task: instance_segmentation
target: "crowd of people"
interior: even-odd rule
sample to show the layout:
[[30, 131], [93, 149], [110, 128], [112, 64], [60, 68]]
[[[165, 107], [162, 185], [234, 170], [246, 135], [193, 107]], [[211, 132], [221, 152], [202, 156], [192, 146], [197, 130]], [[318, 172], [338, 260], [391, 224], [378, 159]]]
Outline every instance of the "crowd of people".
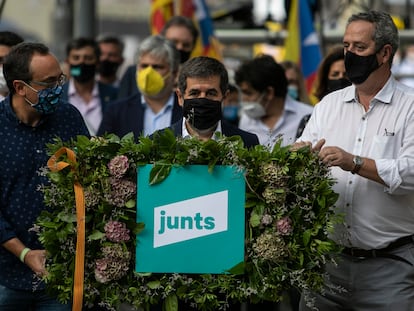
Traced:
[[[392, 74], [393, 59], [399, 47], [398, 32], [388, 12], [369, 11], [352, 15], [348, 21], [341, 45], [332, 47], [326, 54], [319, 67], [313, 94], [308, 94], [304, 88], [304, 79], [297, 64], [289, 62], [278, 63], [272, 56], [262, 55], [242, 62], [230, 82], [227, 70], [221, 61], [205, 56], [191, 57], [199, 32], [191, 20], [177, 15], [168, 21], [160, 35], [149, 36], [140, 43], [136, 64], [127, 68], [121, 77], [118, 70], [124, 62], [122, 41], [117, 36], [101, 36], [97, 38], [76, 38], [67, 43], [65, 63], [60, 63], [44, 44], [24, 41], [19, 35], [6, 31], [0, 33], [0, 95], [5, 98], [0, 102], [1, 168], [2, 176], [9, 176], [0, 181], [0, 289], [0, 310], [70, 310], [70, 306], [61, 304], [46, 293], [41, 277], [45, 275], [45, 252], [32, 229], [37, 216], [45, 207], [37, 186], [46, 180], [37, 171], [47, 163], [46, 144], [51, 143], [56, 136], [65, 141], [80, 135], [93, 136], [113, 133], [120, 137], [132, 132], [137, 139], [140, 135], [152, 137], [166, 128], [171, 128], [176, 136], [210, 140], [218, 132], [226, 136], [240, 136], [247, 149], [260, 144], [271, 149], [278, 141], [283, 146], [308, 147], [319, 154], [320, 159], [329, 166], [336, 181], [334, 188], [340, 195], [336, 207], [339, 214], [344, 215], [344, 224], [335, 228], [331, 237], [344, 248], [334, 264], [326, 263], [326, 280], [324, 293], [291, 293], [291, 310], [309, 310], [313, 307], [323, 310], [414, 310], [414, 90], [398, 81]], [[275, 304], [250, 305], [248, 310], [275, 310]], [[319, 101], [314, 107], [308, 96], [314, 95]]]

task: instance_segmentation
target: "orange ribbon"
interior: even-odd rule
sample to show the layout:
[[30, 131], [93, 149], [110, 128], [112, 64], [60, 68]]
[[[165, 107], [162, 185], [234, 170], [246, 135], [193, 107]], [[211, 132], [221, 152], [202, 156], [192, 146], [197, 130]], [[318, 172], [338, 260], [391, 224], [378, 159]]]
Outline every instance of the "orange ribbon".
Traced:
[[[77, 222], [77, 237], [75, 261], [74, 283], [72, 311], [81, 311], [83, 303], [84, 277], [85, 244], [85, 205], [83, 188], [79, 182], [75, 180], [74, 185], [74, 189], [76, 206]], [[52, 172], [56, 172], [76, 163], [76, 155], [70, 148], [62, 147], [48, 160], [47, 165]], [[70, 163], [58, 161], [58, 158], [66, 153]], [[74, 170], [73, 165], [71, 170]]]

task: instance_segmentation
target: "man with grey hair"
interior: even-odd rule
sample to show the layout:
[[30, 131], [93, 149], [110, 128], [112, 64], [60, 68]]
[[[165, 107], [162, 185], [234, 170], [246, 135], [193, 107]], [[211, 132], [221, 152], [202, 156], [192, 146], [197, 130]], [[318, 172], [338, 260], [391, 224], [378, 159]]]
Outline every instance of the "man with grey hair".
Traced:
[[174, 90], [177, 75], [180, 62], [179, 53], [170, 41], [161, 36], [149, 36], [140, 45], [138, 53], [138, 61], [136, 69], [136, 81], [139, 92], [127, 98], [113, 102], [104, 114], [103, 119], [98, 132], [98, 136], [107, 133], [113, 133], [121, 137], [130, 132], [134, 133], [135, 137], [142, 135], [148, 136], [156, 130], [164, 128], [179, 120], [182, 116], [182, 111], [178, 103]]
[[353, 85], [326, 95], [316, 106], [296, 146], [312, 145], [322, 161], [331, 167], [332, 174], [337, 182], [333, 188], [339, 195], [335, 210], [343, 217], [343, 223], [337, 224], [332, 233], [332, 239], [345, 248], [336, 258], [336, 264], [326, 263], [327, 276], [322, 294], [303, 292], [300, 310], [414, 310], [414, 155], [414, 91], [397, 81], [391, 74], [392, 59], [399, 45], [398, 31], [390, 15], [384, 12], [371, 11], [352, 15], [348, 21], [343, 39], [347, 76]]

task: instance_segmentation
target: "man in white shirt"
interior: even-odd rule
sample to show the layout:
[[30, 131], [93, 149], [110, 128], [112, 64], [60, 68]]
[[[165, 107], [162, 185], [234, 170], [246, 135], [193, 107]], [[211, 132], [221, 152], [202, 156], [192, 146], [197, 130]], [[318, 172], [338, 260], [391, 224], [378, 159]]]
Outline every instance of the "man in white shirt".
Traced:
[[309, 115], [314, 110], [312, 106], [297, 101], [287, 95], [287, 87], [288, 83], [286, 77], [283, 67], [277, 63], [271, 56], [264, 55], [248, 61], [242, 64], [235, 74], [235, 80], [242, 93], [242, 115], [239, 123], [239, 127], [244, 130], [253, 133], [257, 135], [261, 145], [267, 146], [271, 149], [281, 138], [283, 146], [295, 143], [297, 130], [300, 122], [305, 115]]
[[414, 226], [414, 91], [398, 82], [391, 74], [392, 59], [398, 47], [398, 31], [388, 13], [371, 11], [350, 16], [344, 35], [345, 65], [348, 77], [353, 85], [325, 96], [317, 105], [299, 141], [312, 144], [322, 161], [331, 167], [333, 176], [337, 181], [334, 190], [340, 194], [336, 205], [338, 213], [344, 216], [344, 223], [336, 226], [332, 238], [345, 248], [336, 261], [337, 265], [327, 264], [326, 269], [329, 276], [326, 281], [325, 294], [306, 293], [302, 296], [301, 310], [311, 310], [310, 306], [304, 306], [315, 298], [313, 306], [323, 310], [414, 310], [414, 246], [413, 242]]

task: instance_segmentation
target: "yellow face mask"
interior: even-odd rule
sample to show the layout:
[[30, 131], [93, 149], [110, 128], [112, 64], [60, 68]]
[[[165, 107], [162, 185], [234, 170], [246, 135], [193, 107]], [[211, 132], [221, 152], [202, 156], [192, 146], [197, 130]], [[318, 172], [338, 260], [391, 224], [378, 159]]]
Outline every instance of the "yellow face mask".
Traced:
[[143, 94], [151, 96], [159, 94], [161, 92], [165, 85], [164, 77], [151, 66], [149, 66], [142, 70], [136, 72], [136, 80], [138, 88]]

